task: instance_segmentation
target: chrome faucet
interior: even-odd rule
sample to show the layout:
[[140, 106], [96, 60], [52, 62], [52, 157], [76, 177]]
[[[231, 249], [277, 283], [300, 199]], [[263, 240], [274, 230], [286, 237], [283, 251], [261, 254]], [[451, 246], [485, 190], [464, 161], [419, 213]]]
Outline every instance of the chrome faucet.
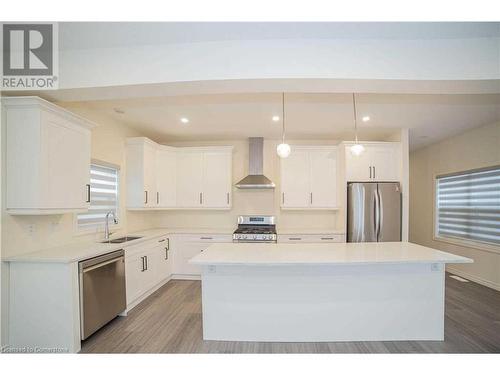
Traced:
[[104, 237], [105, 235], [105, 240], [109, 240], [110, 235], [109, 228], [109, 218], [110, 214], [113, 218], [113, 220], [114, 224], [118, 224], [115, 214], [113, 211], [110, 211], [106, 214], [105, 219], [105, 230]]

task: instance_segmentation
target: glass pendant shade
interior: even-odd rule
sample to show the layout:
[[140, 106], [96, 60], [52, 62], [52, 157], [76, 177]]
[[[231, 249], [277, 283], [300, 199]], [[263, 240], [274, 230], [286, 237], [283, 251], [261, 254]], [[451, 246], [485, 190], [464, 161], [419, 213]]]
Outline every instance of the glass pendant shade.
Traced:
[[351, 154], [355, 156], [357, 156], [361, 155], [364, 151], [365, 147], [361, 144], [356, 143], [350, 147]]
[[277, 146], [277, 152], [278, 156], [282, 158], [287, 158], [290, 154], [291, 152], [291, 148], [289, 144], [285, 143], [282, 143]]

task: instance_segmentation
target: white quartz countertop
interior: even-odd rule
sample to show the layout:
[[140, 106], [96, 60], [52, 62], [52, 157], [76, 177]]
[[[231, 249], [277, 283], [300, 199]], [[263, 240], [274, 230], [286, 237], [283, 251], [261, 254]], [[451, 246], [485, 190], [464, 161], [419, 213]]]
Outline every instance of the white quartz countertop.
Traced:
[[307, 243], [296, 244], [284, 243], [271, 244], [235, 243], [224, 243], [210, 245], [205, 251], [194, 257], [188, 262], [192, 264], [203, 265], [334, 265], [357, 264], [373, 264], [384, 263], [388, 264], [415, 263], [473, 263], [472, 259], [463, 257], [408, 242], [383, 242], [381, 243], [323, 243], [319, 244]]
[[[60, 263], [67, 263], [76, 262], [94, 257], [117, 250], [126, 248], [161, 236], [176, 234], [232, 234], [232, 230], [223, 230], [202, 228], [200, 229], [179, 229], [157, 228], [127, 234], [127, 236], [138, 236], [142, 238], [128, 242], [115, 244], [88, 241], [72, 244], [68, 244], [28, 253], [2, 258], [2, 261], [13, 262], [37, 262]], [[111, 236], [111, 239], [125, 236], [123, 235]]]

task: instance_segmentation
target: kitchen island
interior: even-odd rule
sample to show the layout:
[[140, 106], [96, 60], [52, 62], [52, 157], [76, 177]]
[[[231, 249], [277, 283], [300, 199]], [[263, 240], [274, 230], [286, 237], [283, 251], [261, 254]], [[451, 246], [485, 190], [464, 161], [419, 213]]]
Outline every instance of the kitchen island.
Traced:
[[202, 267], [203, 339], [208, 340], [239, 341], [304, 342], [423, 340], [444, 340], [445, 263], [471, 263], [470, 259], [407, 242], [380, 243], [278, 244], [237, 243], [215, 244], [189, 261]]

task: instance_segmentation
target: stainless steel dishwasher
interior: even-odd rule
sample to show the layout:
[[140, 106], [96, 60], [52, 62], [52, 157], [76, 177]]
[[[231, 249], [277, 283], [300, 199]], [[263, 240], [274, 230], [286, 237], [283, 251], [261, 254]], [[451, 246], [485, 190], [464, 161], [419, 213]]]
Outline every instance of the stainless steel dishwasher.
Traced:
[[80, 301], [80, 309], [81, 339], [84, 340], [95, 332], [126, 309], [125, 269], [124, 258], [124, 250], [117, 251], [83, 261], [79, 263]]

